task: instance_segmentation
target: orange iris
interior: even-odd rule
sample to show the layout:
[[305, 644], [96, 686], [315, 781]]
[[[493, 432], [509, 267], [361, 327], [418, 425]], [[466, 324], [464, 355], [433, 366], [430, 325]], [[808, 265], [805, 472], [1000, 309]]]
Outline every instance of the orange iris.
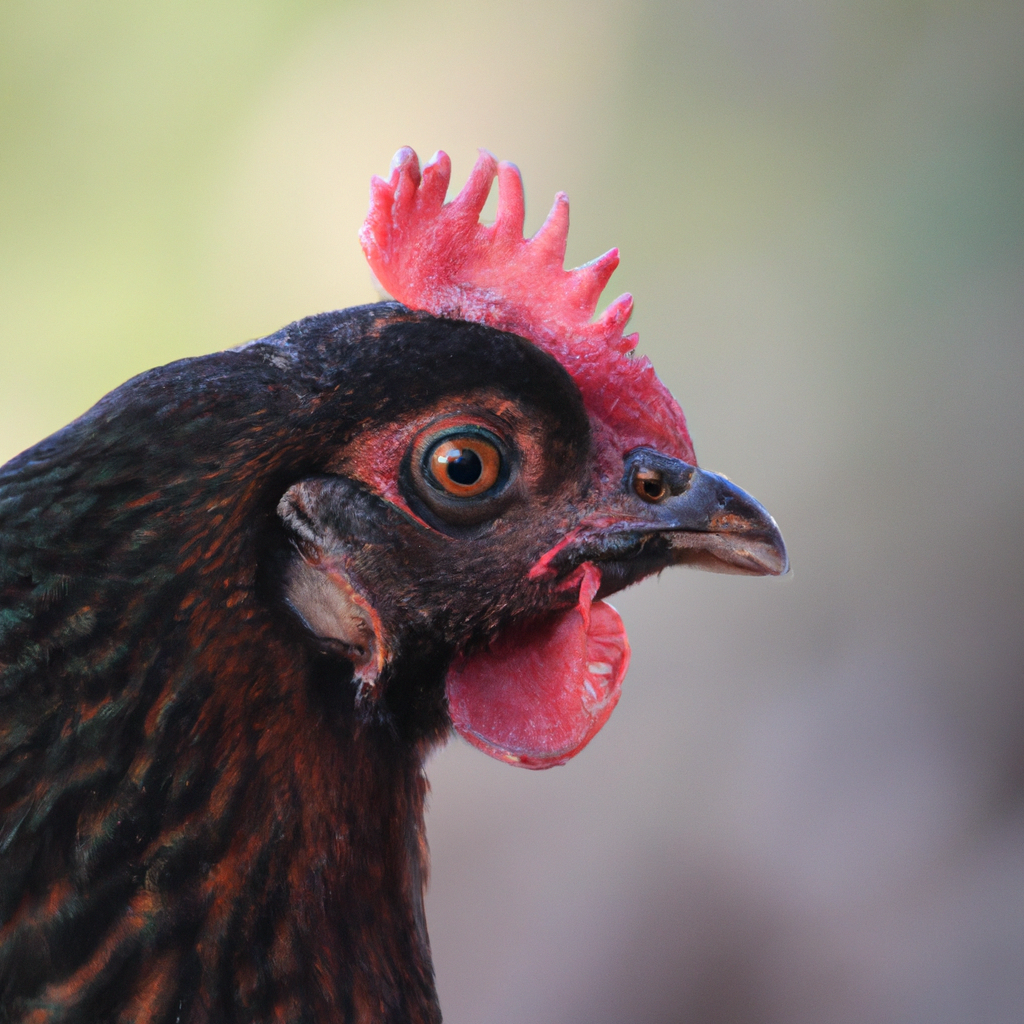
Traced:
[[454, 496], [463, 497], [473, 497], [483, 494], [493, 486], [499, 477], [501, 466], [501, 455], [493, 444], [479, 436], [468, 435], [449, 438], [439, 443], [430, 454], [428, 461], [430, 473], [443, 490]]

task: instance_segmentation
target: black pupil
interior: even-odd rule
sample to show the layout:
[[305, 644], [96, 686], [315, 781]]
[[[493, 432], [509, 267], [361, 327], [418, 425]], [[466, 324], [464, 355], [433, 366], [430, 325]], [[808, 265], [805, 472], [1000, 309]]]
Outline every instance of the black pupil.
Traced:
[[482, 463], [480, 458], [474, 450], [463, 448], [456, 457], [449, 455], [446, 460], [447, 474], [453, 482], [463, 486], [468, 486], [474, 484], [480, 479], [482, 472]]

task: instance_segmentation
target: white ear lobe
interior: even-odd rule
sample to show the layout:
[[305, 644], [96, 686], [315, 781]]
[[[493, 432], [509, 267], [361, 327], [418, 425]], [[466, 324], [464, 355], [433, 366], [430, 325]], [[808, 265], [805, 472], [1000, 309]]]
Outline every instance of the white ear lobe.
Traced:
[[286, 571], [284, 579], [285, 599], [311, 632], [322, 638], [336, 641], [343, 646], [345, 657], [352, 661], [361, 691], [372, 687], [383, 666], [386, 654], [379, 618], [367, 600], [357, 593], [341, 569], [330, 558], [310, 562], [304, 554], [296, 553]]
[[371, 602], [355, 585], [348, 562], [350, 538], [339, 535], [335, 526], [339, 487], [346, 481], [313, 478], [296, 483], [281, 497], [277, 508], [278, 514], [294, 536], [297, 544], [283, 577], [285, 599], [312, 633], [341, 647], [343, 655], [353, 663], [361, 697], [373, 686], [389, 654], [380, 620]]

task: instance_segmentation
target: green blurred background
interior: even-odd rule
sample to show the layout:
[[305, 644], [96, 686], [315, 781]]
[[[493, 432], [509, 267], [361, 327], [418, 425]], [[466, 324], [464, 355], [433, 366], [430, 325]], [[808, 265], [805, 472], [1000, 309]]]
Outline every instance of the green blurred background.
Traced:
[[731, 1022], [1020, 1022], [1024, 1015], [1024, 6], [1016, 0], [649, 0], [337, 3], [326, 0], [220, 0], [165, 2], [3, 0], [0, 24], [0, 462], [58, 427], [132, 374], [168, 360], [234, 345], [303, 315], [375, 298], [356, 239], [369, 183], [400, 145], [450, 152], [460, 185], [480, 145], [523, 168], [533, 231], [559, 188], [572, 197], [571, 265], [618, 245], [624, 260], [613, 284], [635, 294], [641, 343], [687, 411], [701, 462], [748, 487], [779, 519], [796, 571], [782, 582], [671, 573], [619, 598], [636, 653], [621, 705], [604, 731], [570, 766], [548, 773], [516, 772], [456, 743], [432, 761], [430, 934], [448, 1023]]

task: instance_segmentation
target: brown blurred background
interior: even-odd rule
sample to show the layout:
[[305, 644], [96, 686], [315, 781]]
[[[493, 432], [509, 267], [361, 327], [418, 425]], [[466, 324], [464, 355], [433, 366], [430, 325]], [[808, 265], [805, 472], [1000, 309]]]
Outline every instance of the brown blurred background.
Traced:
[[558, 188], [572, 197], [571, 264], [621, 246], [617, 288], [635, 293], [641, 344], [686, 409], [701, 462], [753, 491], [780, 521], [795, 570], [782, 582], [672, 572], [618, 598], [636, 652], [622, 702], [603, 733], [571, 765], [546, 773], [516, 772], [456, 742], [432, 761], [430, 928], [447, 1024], [873, 1024], [1017, 1024], [1024, 1019], [1024, 13], [1020, 0], [556, 0], [339, 3], [326, 0], [6, 1], [0, 7], [0, 462], [64, 423], [133, 373], [171, 359], [237, 344], [306, 314], [374, 299], [356, 239], [370, 179], [400, 145], [450, 152], [461, 184], [480, 145], [522, 166], [534, 231]]

